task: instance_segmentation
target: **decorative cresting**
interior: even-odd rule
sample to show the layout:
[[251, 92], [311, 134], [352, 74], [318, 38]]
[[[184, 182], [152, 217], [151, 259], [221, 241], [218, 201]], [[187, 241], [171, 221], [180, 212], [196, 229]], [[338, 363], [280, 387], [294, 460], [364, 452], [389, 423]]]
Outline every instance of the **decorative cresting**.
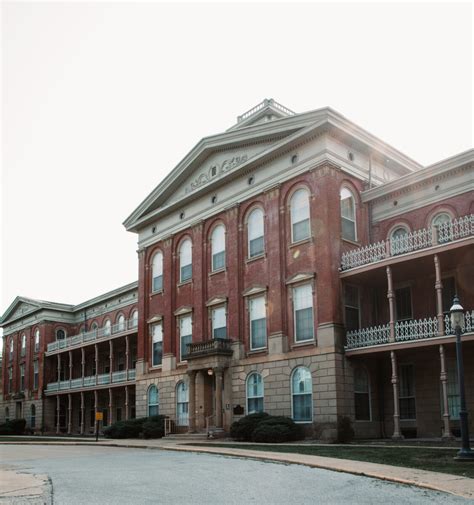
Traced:
[[225, 160], [221, 163], [216, 163], [211, 165], [206, 171], [201, 173], [190, 185], [185, 188], [185, 194], [189, 193], [208, 183], [215, 178], [235, 168], [248, 160], [248, 154], [243, 154], [241, 155], [236, 155], [231, 158]]
[[108, 337], [112, 334], [116, 334], [137, 328], [138, 323], [138, 319], [131, 319], [115, 324], [109, 327], [105, 327], [93, 330], [47, 344], [47, 352], [51, 352], [60, 349], [64, 349], [86, 342], [103, 339]]
[[232, 340], [227, 339], [223, 339], [218, 338], [202, 342], [191, 343], [187, 344], [187, 350], [186, 359], [188, 360], [197, 357], [215, 355], [220, 355], [231, 356], [233, 352], [231, 345]]
[[[439, 336], [439, 326], [438, 319], [435, 315], [435, 317], [416, 320], [400, 321], [395, 323], [395, 342], [402, 342], [413, 341], [432, 338]], [[346, 337], [346, 348], [347, 350], [389, 343], [390, 326], [387, 324], [347, 332]], [[463, 333], [474, 333], [474, 310], [465, 312], [464, 321], [462, 328]], [[446, 315], [444, 319], [445, 327], [445, 336], [454, 335], [454, 330], [451, 326], [450, 316]]]
[[395, 238], [375, 243], [359, 248], [348, 251], [342, 254], [341, 263], [341, 270], [343, 271], [369, 264], [391, 257], [424, 249], [435, 245], [442, 244], [472, 236], [474, 236], [474, 214], [470, 214], [440, 225], [434, 227], [417, 230]]

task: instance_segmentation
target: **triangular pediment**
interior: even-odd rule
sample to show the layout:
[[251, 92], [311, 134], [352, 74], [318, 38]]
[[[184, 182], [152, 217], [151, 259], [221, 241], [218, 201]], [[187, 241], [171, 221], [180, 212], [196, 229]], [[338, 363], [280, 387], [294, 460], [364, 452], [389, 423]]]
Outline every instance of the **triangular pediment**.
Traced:
[[14, 301], [6, 311], [1, 319], [1, 323], [5, 324], [7, 321], [17, 319], [37, 310], [41, 308], [41, 304], [37, 301], [21, 297], [16, 297]]

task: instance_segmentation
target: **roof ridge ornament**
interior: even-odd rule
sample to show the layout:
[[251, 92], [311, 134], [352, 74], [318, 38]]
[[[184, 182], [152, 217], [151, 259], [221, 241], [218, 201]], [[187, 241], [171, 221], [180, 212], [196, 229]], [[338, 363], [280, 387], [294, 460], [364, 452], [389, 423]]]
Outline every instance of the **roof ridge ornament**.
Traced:
[[241, 115], [237, 116], [237, 124], [245, 120], [259, 112], [263, 109], [267, 107], [272, 107], [287, 116], [295, 115], [296, 113], [288, 108], [277, 102], [272, 98], [266, 98], [258, 104]]

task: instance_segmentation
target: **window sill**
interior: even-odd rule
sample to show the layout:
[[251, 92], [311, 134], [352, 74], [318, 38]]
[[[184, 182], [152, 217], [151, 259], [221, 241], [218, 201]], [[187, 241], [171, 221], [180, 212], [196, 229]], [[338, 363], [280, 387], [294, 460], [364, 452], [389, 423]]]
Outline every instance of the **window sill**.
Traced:
[[150, 368], [151, 371], [161, 371], [162, 369], [162, 365], [154, 365], [153, 367], [153, 364]]
[[303, 347], [312, 346], [316, 346], [316, 342], [315, 339], [310, 339], [312, 340], [307, 340], [293, 343], [291, 346], [291, 349]]
[[223, 268], [209, 272], [208, 277], [212, 277], [211, 276], [226, 272], [226, 268], [225, 267]]
[[186, 280], [178, 283], [177, 286], [178, 288], [189, 284], [192, 284], [192, 278], [187, 280]]
[[341, 236], [342, 243], [343, 242], [345, 242], [352, 245], [361, 246], [361, 242], [356, 240], [356, 241], [350, 239], [344, 238]]
[[311, 235], [310, 237], [294, 242], [292, 242], [289, 246], [290, 249], [294, 247], [297, 247], [304, 244], [313, 242], [313, 238]]
[[246, 352], [247, 356], [262, 354], [266, 354], [268, 350], [267, 347], [261, 347], [263, 348], [253, 349], [252, 349]]
[[247, 258], [245, 261], [247, 264], [258, 260], [265, 259], [266, 259], [266, 253], [264, 252], [260, 254], [252, 257]]
[[150, 294], [150, 296], [158, 295], [162, 295], [164, 293], [164, 289], [160, 289], [162, 290], [152, 291]]

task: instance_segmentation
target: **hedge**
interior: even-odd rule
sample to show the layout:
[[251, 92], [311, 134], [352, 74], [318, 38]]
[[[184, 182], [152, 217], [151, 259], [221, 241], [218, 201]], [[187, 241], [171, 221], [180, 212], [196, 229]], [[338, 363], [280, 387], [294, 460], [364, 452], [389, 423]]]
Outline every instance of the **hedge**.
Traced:
[[26, 425], [26, 419], [14, 419], [6, 422], [0, 425], [0, 435], [21, 435], [24, 433]]
[[230, 432], [232, 438], [242, 441], [249, 441], [269, 443], [293, 441], [304, 438], [304, 431], [301, 425], [296, 424], [292, 419], [282, 416], [272, 416], [266, 413], [258, 413], [248, 415], [232, 424]]
[[271, 416], [266, 413], [262, 412], [248, 415], [235, 422], [231, 424], [230, 433], [231, 437], [236, 440], [243, 441], [252, 441], [252, 434], [255, 429], [261, 421]]
[[104, 436], [108, 438], [120, 439], [133, 438], [160, 438], [164, 436], [164, 419], [167, 417], [159, 415], [149, 417], [118, 421], [109, 426], [104, 429]]

